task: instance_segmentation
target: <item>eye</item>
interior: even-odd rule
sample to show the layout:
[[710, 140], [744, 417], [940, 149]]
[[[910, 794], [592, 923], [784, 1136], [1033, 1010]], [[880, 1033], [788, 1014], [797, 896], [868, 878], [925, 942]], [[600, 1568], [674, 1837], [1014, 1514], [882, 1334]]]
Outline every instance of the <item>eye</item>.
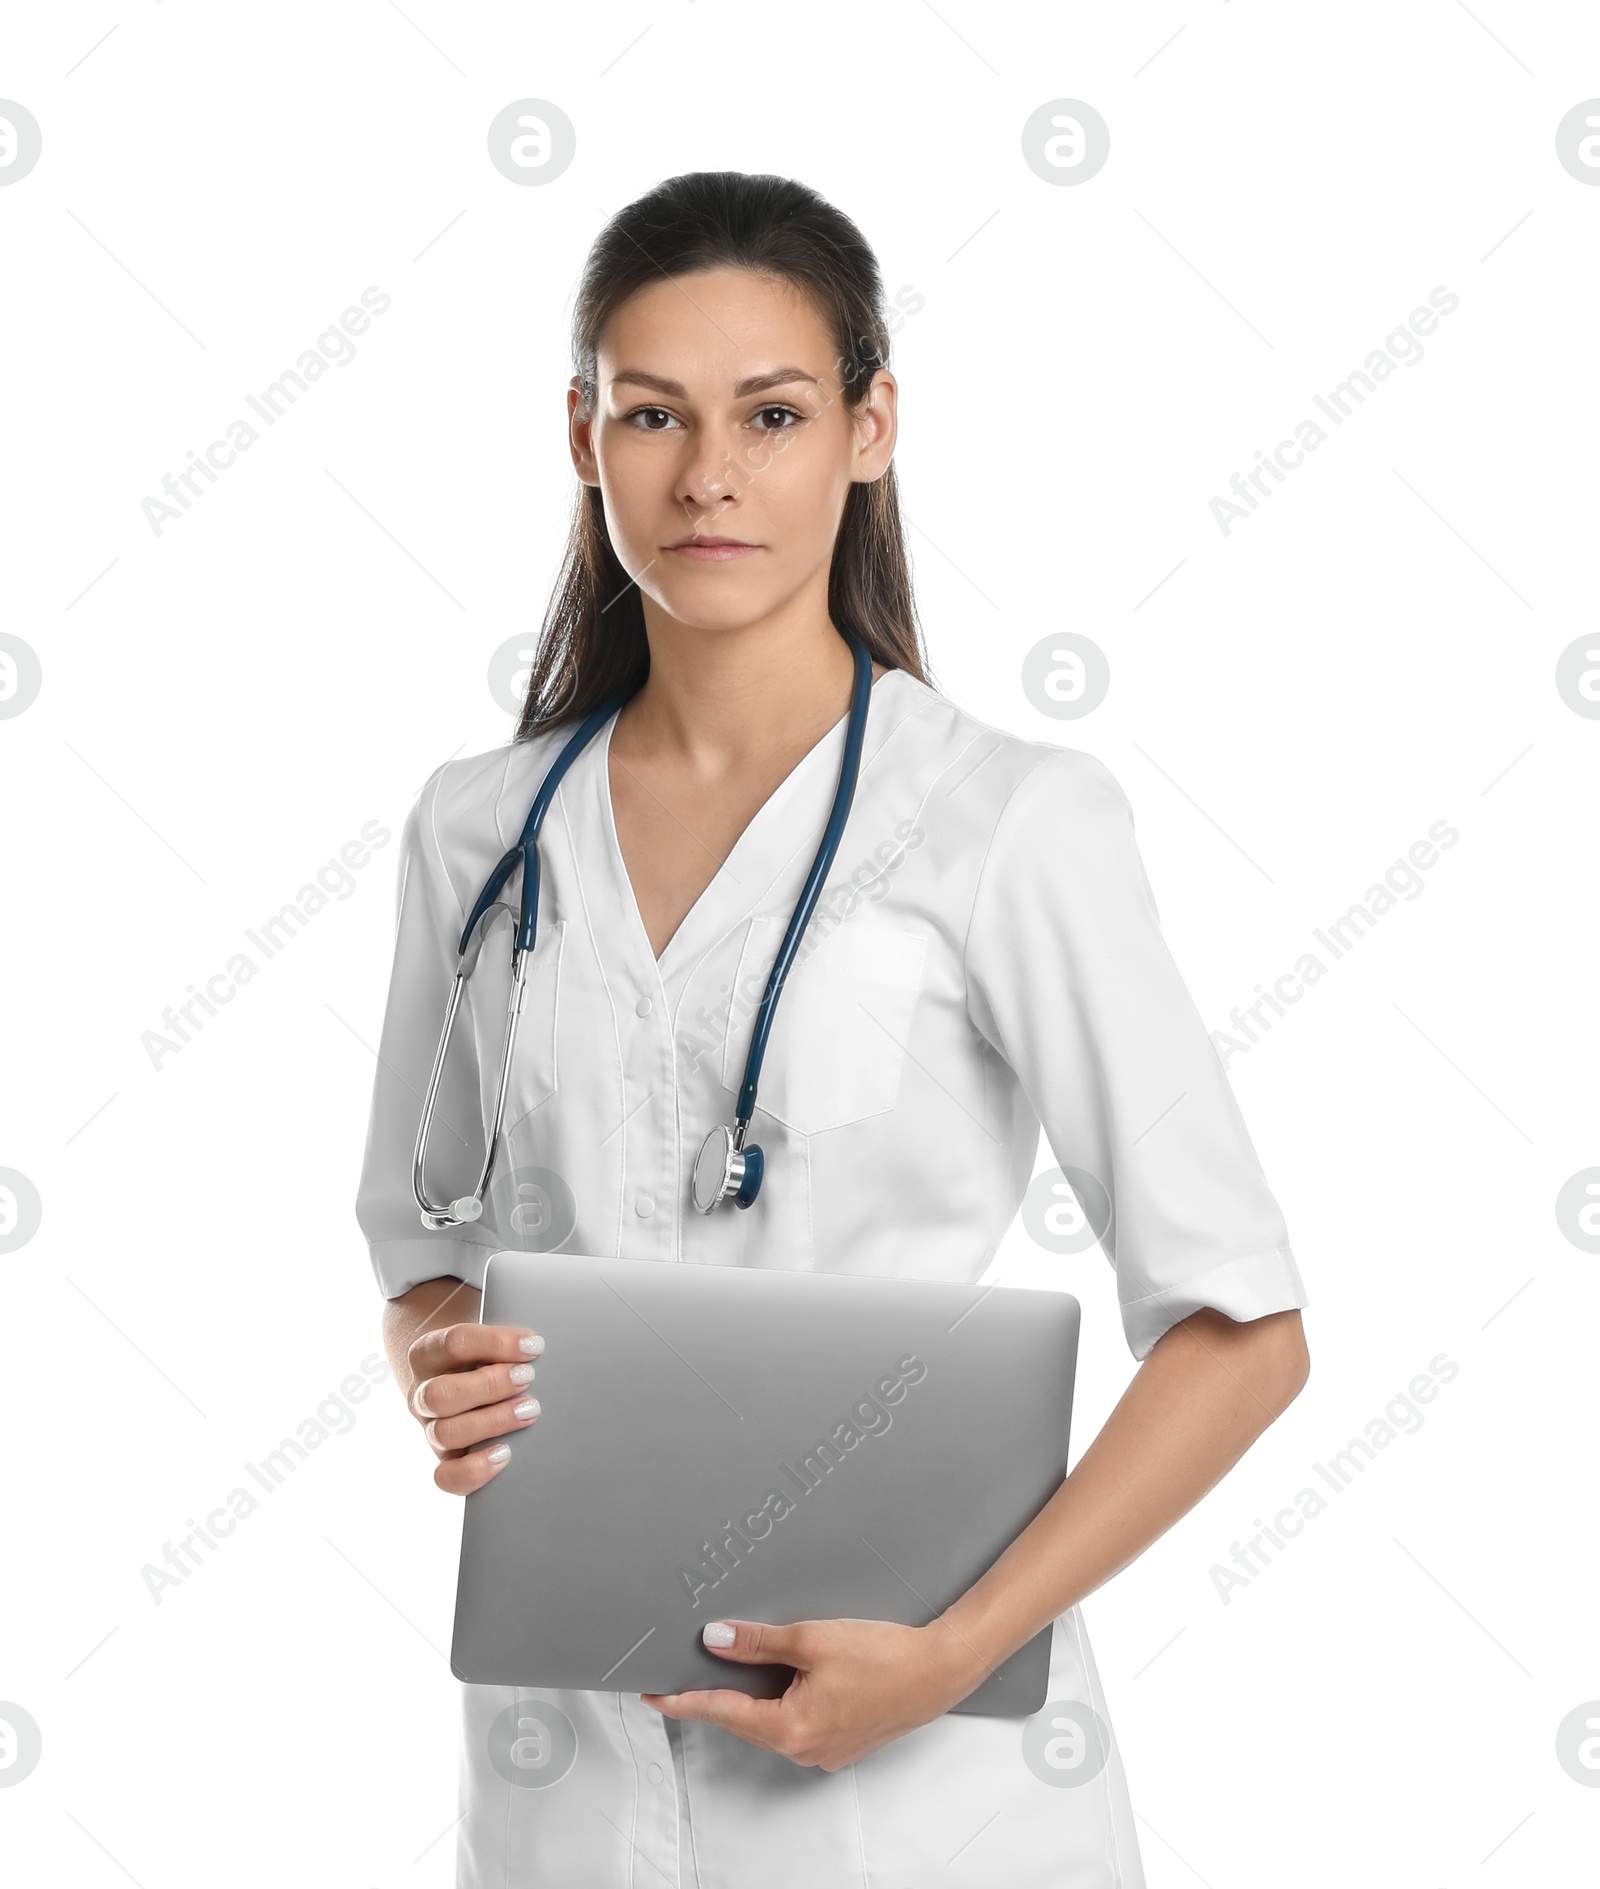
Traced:
[[[770, 415], [783, 415], [797, 424], [805, 417], [794, 409], [785, 405], [777, 404], [765, 406], [757, 410], [753, 418], [760, 418]], [[762, 426], [757, 429], [764, 432], [771, 431], [793, 430], [789, 425]]]
[[[675, 417], [665, 409], [657, 406], [641, 406], [630, 411], [623, 416], [624, 424], [632, 424], [639, 420], [641, 416], [648, 415], [677, 424]], [[668, 430], [665, 426], [654, 424], [640, 424], [637, 430], [658, 432]]]

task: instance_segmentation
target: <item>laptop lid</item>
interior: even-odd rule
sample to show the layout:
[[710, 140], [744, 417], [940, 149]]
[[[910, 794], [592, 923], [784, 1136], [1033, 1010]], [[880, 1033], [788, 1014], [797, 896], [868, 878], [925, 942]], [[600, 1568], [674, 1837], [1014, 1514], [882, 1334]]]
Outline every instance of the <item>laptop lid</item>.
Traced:
[[[1054, 1494], [1066, 1475], [1080, 1305], [1063, 1291], [503, 1250], [488, 1260], [481, 1320], [534, 1328], [547, 1340], [537, 1366], [538, 1420], [510, 1435], [511, 1460], [487, 1485], [465, 1497], [451, 1669], [468, 1683], [663, 1693], [716, 1686], [772, 1698], [786, 1690], [793, 1668], [722, 1661], [700, 1643], [701, 1626], [723, 1615], [777, 1623], [847, 1616], [925, 1625], [977, 1581]], [[1048, 1625], [982, 1681], [954, 1710], [1023, 1717], [1046, 1700], [1052, 1629]]]

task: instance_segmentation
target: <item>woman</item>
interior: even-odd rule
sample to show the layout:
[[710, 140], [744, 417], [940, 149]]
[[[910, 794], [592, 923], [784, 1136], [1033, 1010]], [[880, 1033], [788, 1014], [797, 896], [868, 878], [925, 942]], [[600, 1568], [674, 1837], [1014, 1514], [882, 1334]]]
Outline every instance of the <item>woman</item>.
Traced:
[[[795, 1666], [782, 1700], [713, 1689], [666, 1696], [465, 1686], [458, 1885], [622, 1885], [1133, 1889], [1144, 1882], [1121, 1763], [1077, 1604], [1182, 1516], [1296, 1395], [1307, 1373], [1297, 1268], [1229, 1084], [1163, 941], [1121, 787], [1093, 756], [988, 728], [929, 686], [920, 658], [892, 469], [897, 402], [877, 264], [855, 225], [805, 187], [776, 177], [703, 172], [672, 179], [614, 216], [591, 252], [576, 307], [569, 443], [582, 488], [567, 560], [511, 745], [442, 765], [427, 782], [405, 828], [397, 946], [358, 1208], [381, 1290], [394, 1372], [437, 1457], [437, 1486], [461, 1494], [487, 1483], [539, 1414], [529, 1383], [541, 1335], [475, 1324], [486, 1257], [496, 1247], [977, 1281], [1033, 1174], [1041, 1122], [1056, 1157], [1106, 1190], [1125, 1335], [1142, 1368], [1061, 1491], [981, 1581], [932, 1624], [734, 1622], [725, 1657]], [[572, 764], [543, 827], [538, 926], [495, 1179], [480, 1221], [425, 1230], [411, 1192], [416, 1126], [465, 915], [578, 720], [641, 675], [647, 679]], [[851, 818], [768, 1041], [756, 1125], [767, 1177], [751, 1208], [692, 1209], [689, 1175], [706, 1129], [731, 1118], [757, 1002], [825, 825], [839, 770], [853, 672], [849, 632], [873, 655], [868, 724]], [[427, 1177], [436, 1198], [466, 1192], [479, 1170], [509, 986], [509, 918], [497, 914], [455, 1032]], [[950, 1712], [1000, 1660], [1053, 1621], [1049, 1708], [1029, 1721]], [[564, 1760], [525, 1781], [502, 1760], [511, 1722]]]

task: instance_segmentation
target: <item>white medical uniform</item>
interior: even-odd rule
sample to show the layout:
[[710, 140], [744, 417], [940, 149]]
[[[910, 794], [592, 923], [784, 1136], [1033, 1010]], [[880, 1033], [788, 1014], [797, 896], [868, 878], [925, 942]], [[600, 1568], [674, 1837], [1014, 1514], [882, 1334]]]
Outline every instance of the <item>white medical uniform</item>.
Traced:
[[[444, 1274], [481, 1285], [487, 1254], [503, 1245], [643, 1259], [978, 1281], [1034, 1175], [1041, 1122], [1057, 1163], [1090, 1173], [1107, 1190], [1123, 1327], [1135, 1358], [1201, 1306], [1244, 1320], [1307, 1303], [1286, 1233], [1220, 1061], [1162, 937], [1123, 790], [1094, 756], [994, 730], [903, 670], [875, 682], [854, 807], [770, 1035], [750, 1137], [766, 1151], [766, 1177], [754, 1206], [697, 1214], [688, 1197], [691, 1166], [707, 1130], [732, 1120], [755, 1012], [833, 801], [846, 724], [842, 717], [775, 790], [656, 960], [630, 887], [610, 810], [607, 724], [570, 768], [542, 828], [539, 925], [496, 1175], [482, 1222], [427, 1232], [411, 1196], [412, 1145], [464, 919], [494, 863], [510, 847], [570, 727], [442, 766], [425, 784], [404, 831], [396, 949], [357, 1211], [385, 1297]], [[1023, 1720], [948, 1713], [837, 1772], [799, 1766], [712, 1725], [666, 1719], [634, 1694], [465, 1685], [457, 1889], [530, 1889], [1142, 1889], [1144, 1880], [1119, 1750], [1086, 1782], [1046, 1783], [1023, 1760]], [[428, 1168], [433, 1198], [446, 1200], [475, 1181], [498, 1068], [509, 975], [513, 877], [459, 1017]], [[1054, 1622], [1049, 1697], [1109, 1713], [1077, 1606]], [[561, 1752], [560, 1776], [509, 1783], [489, 1760], [489, 1727], [514, 1704], [532, 1720], [528, 1750]]]

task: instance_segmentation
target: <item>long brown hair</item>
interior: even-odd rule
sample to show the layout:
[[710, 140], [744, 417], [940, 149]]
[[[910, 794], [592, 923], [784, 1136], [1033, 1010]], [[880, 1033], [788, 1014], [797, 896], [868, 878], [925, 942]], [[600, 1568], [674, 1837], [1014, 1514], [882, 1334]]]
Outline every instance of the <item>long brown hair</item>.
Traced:
[[[806, 185], [775, 175], [722, 171], [686, 173], [667, 180], [614, 215], [591, 246], [578, 290], [572, 328], [573, 366], [591, 412], [597, 400], [597, 351], [607, 321], [619, 305], [645, 284], [697, 270], [736, 265], [787, 280], [809, 294], [831, 328], [845, 405], [858, 405], [875, 372], [889, 362], [882, 279], [875, 256], [855, 223]], [[643, 679], [650, 664], [641, 595], [611, 546], [599, 488], [582, 485], [576, 501], [562, 570], [547, 608], [515, 737], [519, 741], [587, 714], [614, 690]], [[927, 680], [905, 549], [895, 470], [892, 463], [878, 480], [850, 485], [829, 571], [828, 608], [835, 624], [860, 636], [877, 662]]]

